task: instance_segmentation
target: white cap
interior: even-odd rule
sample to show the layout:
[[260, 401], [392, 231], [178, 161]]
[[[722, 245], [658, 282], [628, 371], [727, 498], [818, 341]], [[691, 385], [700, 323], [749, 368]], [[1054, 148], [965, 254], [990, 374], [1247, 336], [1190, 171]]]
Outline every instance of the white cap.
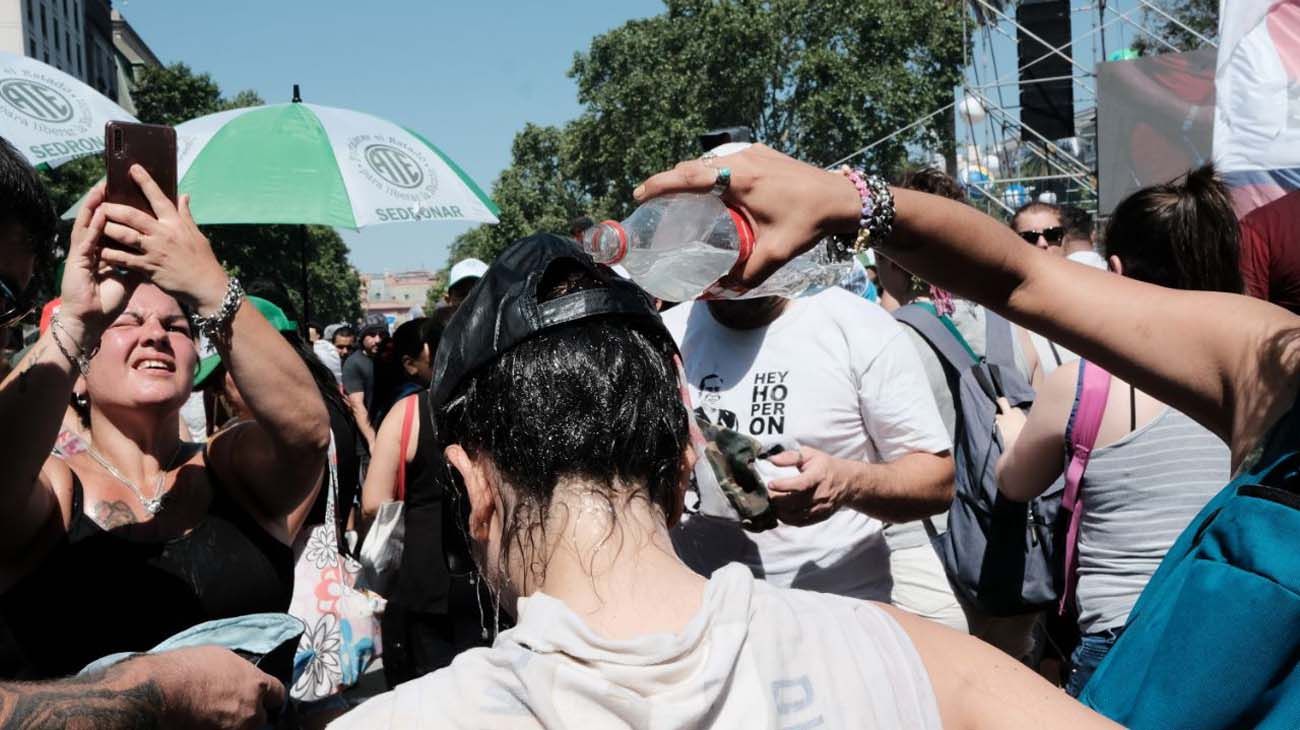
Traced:
[[1105, 271], [1110, 270], [1106, 259], [1094, 250], [1078, 251], [1067, 256], [1068, 260], [1086, 265]]
[[469, 258], [456, 263], [451, 269], [447, 286], [451, 288], [461, 281], [468, 278], [480, 278], [485, 275], [488, 269], [488, 265], [479, 259]]
[[632, 278], [629, 272], [620, 264], [615, 264], [610, 267], [616, 274], [625, 279], [630, 279]]
[[711, 154], [714, 157], [721, 157], [737, 153], [753, 145], [749, 142], [728, 142], [716, 146], [708, 150], [707, 154]]

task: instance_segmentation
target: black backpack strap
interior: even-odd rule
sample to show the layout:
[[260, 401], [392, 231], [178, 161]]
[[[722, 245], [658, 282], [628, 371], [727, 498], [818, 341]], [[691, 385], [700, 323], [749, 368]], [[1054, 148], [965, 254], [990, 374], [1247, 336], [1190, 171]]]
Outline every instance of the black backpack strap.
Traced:
[[968, 352], [942, 322], [925, 308], [913, 303], [899, 308], [894, 313], [894, 317], [899, 321], [915, 329], [947, 363], [951, 367], [958, 372], [968, 369], [974, 364]]
[[1011, 322], [986, 307], [985, 311], [986, 325], [986, 354], [985, 359], [992, 364], [1007, 368], [1016, 368]]

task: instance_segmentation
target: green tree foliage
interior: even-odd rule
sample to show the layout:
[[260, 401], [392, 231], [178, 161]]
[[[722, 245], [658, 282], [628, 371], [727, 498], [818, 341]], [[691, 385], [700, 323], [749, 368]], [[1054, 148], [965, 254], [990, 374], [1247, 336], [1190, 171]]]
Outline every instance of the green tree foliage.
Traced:
[[[459, 237], [452, 249], [453, 261], [472, 254], [488, 260], [514, 238], [539, 230], [566, 231], [568, 220], [578, 215], [622, 218], [635, 206], [630, 192], [644, 177], [700, 153], [697, 135], [712, 128], [748, 124], [761, 141], [807, 161], [826, 165], [950, 102], [962, 64], [962, 4], [943, 0], [666, 0], [663, 14], [630, 22], [594, 38], [587, 52], [578, 54], [570, 71], [585, 110], [562, 129], [529, 127], [516, 138], [512, 163], [492, 188], [492, 197], [503, 210], [500, 227], [481, 226]], [[941, 115], [873, 148], [860, 162], [880, 171], [893, 172], [906, 161], [909, 143], [946, 148], [951, 142], [951, 119]]]
[[142, 122], [155, 124], [176, 125], [193, 118], [219, 111], [222, 103], [219, 86], [208, 73], [196, 74], [185, 64], [179, 62], [163, 67], [147, 67], [142, 70], [138, 86], [132, 94], [132, 100], [137, 110], [137, 116]]
[[[1148, 10], [1145, 14], [1148, 25], [1161, 39], [1183, 51], [1190, 51], [1206, 45], [1189, 30], [1215, 41], [1218, 36], [1219, 0], [1155, 0], [1154, 4], [1180, 22], [1176, 23]], [[1169, 47], [1147, 36], [1141, 36], [1134, 42], [1134, 48], [1142, 55], [1151, 55], [1170, 51]]]
[[263, 105], [265, 102], [255, 91], [246, 89], [239, 92], [229, 99], [223, 99], [219, 105], [221, 110], [227, 110], [257, 106]]
[[479, 226], [458, 237], [451, 247], [451, 262], [473, 257], [489, 261], [514, 240], [540, 231], [566, 233], [572, 220], [588, 213], [588, 203], [579, 185], [574, 182], [565, 168], [566, 150], [566, 132], [558, 127], [528, 124], [514, 139], [512, 147], [512, 164], [499, 177], [493, 186], [490, 195], [500, 208], [499, 224]]
[[[256, 282], [267, 282], [278, 292], [277, 303], [287, 304], [298, 318], [303, 316], [301, 261], [303, 225], [214, 225], [204, 227], [216, 254], [231, 274], [239, 277], [246, 286]], [[306, 226], [310, 318], [323, 323], [355, 320], [360, 316], [359, 277], [347, 260], [348, 248], [335, 229], [322, 226]]]
[[[594, 39], [588, 52], [577, 56], [571, 70], [584, 110], [572, 129], [573, 170], [597, 206], [619, 217], [629, 211], [633, 187], [646, 176], [699, 153], [697, 134], [710, 128], [740, 124], [751, 126], [761, 141], [809, 162], [827, 164], [914, 121], [920, 115], [950, 102], [961, 68], [962, 9], [938, 0], [666, 0], [666, 12], [646, 20], [633, 21]], [[890, 172], [905, 161], [908, 142], [940, 144], [952, 135], [948, 123], [941, 117], [874, 148], [862, 162]]]
[[424, 306], [424, 311], [426, 316], [430, 316], [443, 301], [447, 288], [447, 271], [434, 273], [434, 284], [428, 289]]

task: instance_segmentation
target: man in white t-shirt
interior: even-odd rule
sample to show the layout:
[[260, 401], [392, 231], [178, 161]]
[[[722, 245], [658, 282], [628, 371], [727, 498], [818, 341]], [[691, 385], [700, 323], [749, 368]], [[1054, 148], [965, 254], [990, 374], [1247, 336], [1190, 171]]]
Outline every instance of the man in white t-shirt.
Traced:
[[679, 344], [694, 405], [707, 403], [709, 412], [734, 414], [736, 429], [767, 446], [796, 443], [801, 449], [772, 457], [775, 464], [799, 467], [800, 475], [771, 482], [772, 501], [783, 524], [764, 533], [747, 533], [734, 523], [694, 515], [675, 531], [673, 544], [686, 562], [704, 575], [731, 561], [741, 562], [773, 584], [888, 602], [891, 597], [890, 552], [882, 533], [883, 523], [912, 520], [946, 511], [953, 496], [953, 468], [949, 441], [915, 349], [900, 326], [878, 306], [837, 288], [795, 300], [776, 298], [683, 304], [663, 314], [666, 326]]

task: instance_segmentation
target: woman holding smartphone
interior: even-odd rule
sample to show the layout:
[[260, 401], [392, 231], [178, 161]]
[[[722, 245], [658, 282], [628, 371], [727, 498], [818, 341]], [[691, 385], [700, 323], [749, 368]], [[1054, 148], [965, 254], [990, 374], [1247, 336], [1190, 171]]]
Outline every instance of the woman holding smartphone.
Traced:
[[[289, 606], [293, 569], [292, 540], [305, 519], [326, 464], [329, 424], [324, 404], [305, 365], [280, 334], [244, 298], [238, 282], [226, 274], [190, 214], [185, 196], [176, 205], [138, 164], [129, 171], [153, 211], [106, 202], [103, 184], [91, 190], [74, 224], [61, 290], [62, 306], [49, 330], [14, 372], [19, 388], [6, 388], [2, 397], [27, 397], [23, 424], [10, 424], [0, 450], [0, 550], [0, 614], [19, 644], [24, 679], [74, 674], [93, 659], [120, 651], [144, 651], [171, 635], [203, 621], [260, 612], [283, 612]], [[215, 345], [254, 418], [203, 445], [183, 442], [177, 428], [179, 410], [190, 394], [197, 360], [194, 325]], [[88, 449], [71, 457], [50, 456], [76, 377], [85, 377], [86, 394], [73, 403], [87, 424]]]

